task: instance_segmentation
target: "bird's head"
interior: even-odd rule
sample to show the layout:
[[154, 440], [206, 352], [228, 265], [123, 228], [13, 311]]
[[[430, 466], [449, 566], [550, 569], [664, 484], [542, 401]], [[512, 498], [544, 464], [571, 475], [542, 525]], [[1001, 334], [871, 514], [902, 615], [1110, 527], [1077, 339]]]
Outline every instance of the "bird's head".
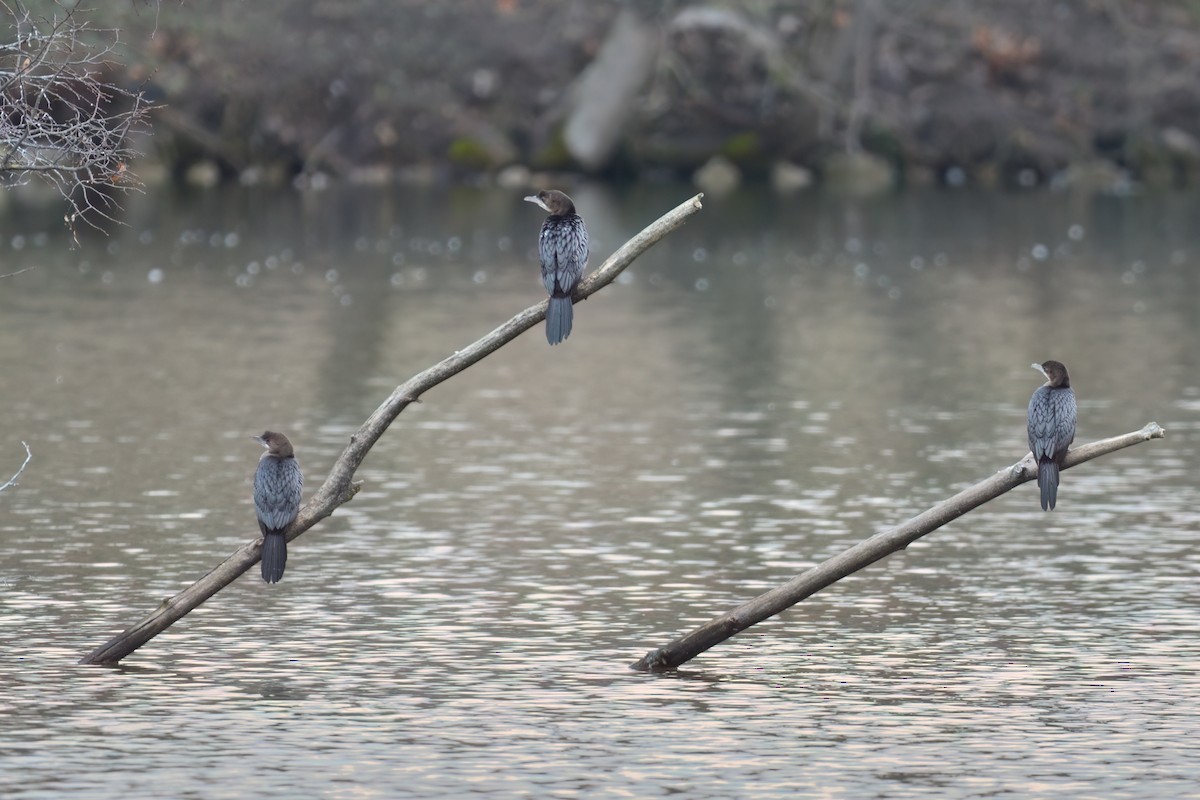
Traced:
[[1071, 386], [1068, 371], [1064, 364], [1058, 361], [1049, 360], [1044, 362], [1031, 364], [1032, 368], [1039, 370], [1047, 379], [1048, 384], [1054, 388], [1063, 388]]
[[284, 434], [268, 430], [261, 435], [249, 437], [261, 444], [267, 450], [269, 455], [285, 458], [294, 456], [294, 451], [289, 439]]
[[561, 216], [575, 213], [573, 201], [563, 192], [556, 190], [541, 190], [537, 194], [524, 197], [525, 201], [534, 203], [551, 215]]

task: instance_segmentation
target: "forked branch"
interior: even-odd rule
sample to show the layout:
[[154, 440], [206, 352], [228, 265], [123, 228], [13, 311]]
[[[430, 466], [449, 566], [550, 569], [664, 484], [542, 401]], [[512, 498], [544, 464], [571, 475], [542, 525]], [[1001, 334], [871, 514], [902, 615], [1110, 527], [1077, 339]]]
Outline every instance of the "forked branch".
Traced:
[[22, 441], [22, 445], [26, 452], [26, 458], [18, 470], [10, 479], [0, 486], [0, 492], [1, 492], [13, 486], [17, 485], [18, 480], [30, 462], [32, 457], [32, 453], [26, 442]]

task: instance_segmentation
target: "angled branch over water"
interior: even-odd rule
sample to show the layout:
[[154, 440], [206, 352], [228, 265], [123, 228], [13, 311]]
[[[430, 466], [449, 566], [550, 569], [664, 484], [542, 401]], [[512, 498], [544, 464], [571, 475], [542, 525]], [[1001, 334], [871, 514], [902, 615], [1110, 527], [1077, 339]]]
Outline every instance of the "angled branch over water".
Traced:
[[[524, 310], [502, 325], [470, 345], [414, 376], [396, 388], [351, 437], [349, 444], [334, 464], [329, 475], [284, 534], [291, 541], [326, 517], [356, 494], [360, 485], [353, 483], [354, 474], [370, 450], [400, 413], [427, 391], [470, 367], [545, 319], [547, 303], [543, 301]], [[205, 576], [180, 593], [163, 601], [157, 609], [142, 620], [89, 653], [79, 663], [112, 665], [118, 662], [232, 582], [260, 559], [261, 538], [245, 544]], [[639, 256], [660, 240], [680, 227], [694, 214], [702, 209], [701, 195], [697, 195], [664, 215], [628, 241], [579, 284], [573, 296], [575, 302], [585, 299], [607, 286]]]
[[[777, 614], [845, 577], [907, 546], [918, 539], [1012, 489], [1037, 477], [1037, 462], [1028, 453], [1021, 461], [964, 490], [895, 528], [881, 532], [768, 592], [716, 618], [665, 646], [649, 653], [631, 665], [632, 669], [643, 671], [664, 671], [676, 668], [703, 652], [755, 624]], [[1165, 430], [1152, 421], [1141, 430], [1087, 444], [1068, 452], [1062, 470], [1136, 444], [1165, 437]]]

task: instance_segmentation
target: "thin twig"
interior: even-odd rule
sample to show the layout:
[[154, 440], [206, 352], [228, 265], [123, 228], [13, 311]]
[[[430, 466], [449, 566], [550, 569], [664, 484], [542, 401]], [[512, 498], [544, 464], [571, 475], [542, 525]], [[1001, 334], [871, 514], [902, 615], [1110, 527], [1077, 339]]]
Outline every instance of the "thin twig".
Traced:
[[[428, 390], [468, 368], [545, 319], [547, 303], [543, 301], [520, 313], [482, 338], [403, 383], [371, 415], [350, 438], [350, 442], [333, 466], [328, 477], [285, 532], [288, 541], [293, 540], [353, 497], [362, 485], [352, 482], [355, 472], [371, 448], [401, 412]], [[212, 571], [180, 593], [166, 600], [150, 615], [86, 655], [79, 663], [108, 665], [115, 664], [226, 586], [259, 561], [262, 539], [255, 539], [240, 548]], [[628, 241], [578, 286], [572, 302], [579, 302], [613, 282], [628, 265], [657, 242], [681, 226], [702, 208], [700, 194], [669, 212]]]
[[[962, 491], [901, 525], [873, 536], [772, 590], [708, 622], [664, 647], [651, 652], [630, 666], [639, 671], [665, 671], [673, 669], [750, 626], [777, 614], [835, 582], [907, 546], [918, 539], [979, 506], [1037, 477], [1037, 465], [1030, 453], [1021, 461]], [[1164, 437], [1165, 431], [1154, 421], [1138, 431], [1087, 444], [1068, 452], [1062, 470], [1129, 446]]]
[[0, 274], [0, 279], [12, 277], [37, 268], [38, 265], [33, 265], [15, 271], [10, 273]]
[[26, 467], [31, 461], [32, 455], [30, 448], [23, 440], [22, 445], [25, 449], [27, 455], [23, 463], [16, 473], [6, 482], [0, 486], [0, 492], [18, 484], [17, 483], [19, 478], [24, 471]]

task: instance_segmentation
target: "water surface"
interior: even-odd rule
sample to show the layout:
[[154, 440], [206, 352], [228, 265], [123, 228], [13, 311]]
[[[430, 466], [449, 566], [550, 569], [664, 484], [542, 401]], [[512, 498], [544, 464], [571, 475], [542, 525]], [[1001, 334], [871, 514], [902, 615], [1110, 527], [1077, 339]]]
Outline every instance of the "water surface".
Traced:
[[[206, 797], [607, 796], [768, 797], [1181, 796], [1200, 782], [1200, 579], [1197, 442], [1200, 438], [1200, 198], [914, 193], [868, 201], [811, 194], [780, 201], [752, 193], [707, 202], [700, 216], [637, 262], [621, 281], [579, 306], [571, 340], [550, 349], [538, 328], [411, 405], [376, 446], [358, 474], [366, 486], [352, 502], [293, 544], [284, 582], [268, 587], [252, 571], [113, 670], [76, 666], [79, 657], [199, 577], [255, 534], [249, 482], [259, 450], [246, 436], [273, 427], [291, 435], [312, 491], [363, 419], [404, 379], [476, 339], [541, 297], [533, 258], [540, 212], [506, 192], [401, 190], [154, 195], [132, 202], [125, 227], [69, 250], [56, 210], [12, 212], [0, 237], [5, 269], [38, 268], [0, 282], [0, 363], [4, 380], [0, 454], [7, 478], [30, 444], [35, 457], [18, 486], [0, 494], [0, 723], [0, 788], [6, 798], [145, 796]], [[628, 670], [643, 653], [1024, 456], [1024, 407], [1040, 377], [1027, 365], [1050, 357], [1067, 362], [1080, 400], [1080, 443], [1160, 422], [1169, 435], [1064, 473], [1057, 511], [1044, 514], [1028, 484], [665, 676]], [[677, 186], [617, 190], [569, 187], [593, 234], [593, 264], [690, 192]]]

